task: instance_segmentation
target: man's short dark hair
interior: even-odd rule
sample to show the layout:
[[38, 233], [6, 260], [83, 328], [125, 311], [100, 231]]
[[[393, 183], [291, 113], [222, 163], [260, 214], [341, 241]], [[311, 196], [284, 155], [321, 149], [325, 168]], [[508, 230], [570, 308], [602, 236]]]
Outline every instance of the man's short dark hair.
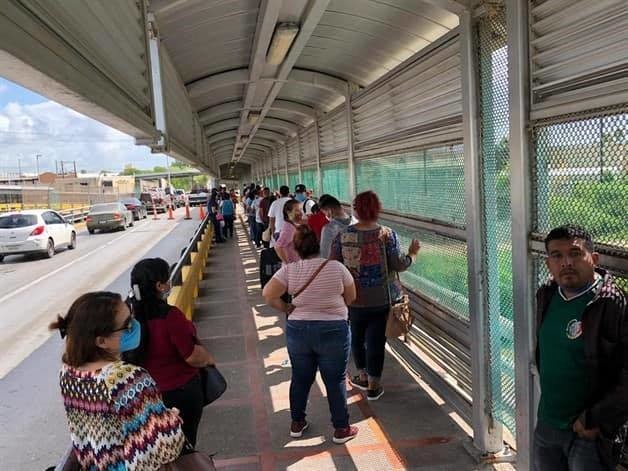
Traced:
[[279, 190], [281, 196], [284, 197], [288, 196], [290, 192], [290, 190], [288, 186], [284, 185], [282, 185]]
[[319, 202], [318, 204], [321, 209], [336, 209], [341, 208], [341, 204], [338, 199], [328, 194], [324, 194], [319, 198]]
[[569, 224], [557, 227], [551, 230], [545, 238], [545, 247], [547, 252], [549, 243], [554, 240], [570, 240], [575, 238], [583, 240], [585, 248], [591, 252], [594, 252], [594, 246], [591, 234], [583, 228], [579, 226]]
[[295, 187], [295, 192], [298, 193], [302, 193], [306, 192], [306, 186], [303, 184], [297, 184]]

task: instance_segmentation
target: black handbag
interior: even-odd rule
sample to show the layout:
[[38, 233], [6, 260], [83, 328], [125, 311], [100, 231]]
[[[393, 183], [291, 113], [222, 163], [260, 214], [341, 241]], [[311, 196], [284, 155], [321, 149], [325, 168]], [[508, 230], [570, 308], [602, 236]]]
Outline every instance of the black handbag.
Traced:
[[224, 393], [227, 388], [227, 383], [224, 377], [215, 366], [208, 366], [200, 369], [201, 381], [203, 393], [203, 403], [205, 407], [210, 404], [220, 397]]

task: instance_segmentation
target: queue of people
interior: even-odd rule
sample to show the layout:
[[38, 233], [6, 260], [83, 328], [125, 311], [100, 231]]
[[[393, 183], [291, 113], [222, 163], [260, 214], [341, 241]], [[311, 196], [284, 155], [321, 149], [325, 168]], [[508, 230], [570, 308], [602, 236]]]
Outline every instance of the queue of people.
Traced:
[[[307, 198], [305, 185], [298, 185], [292, 198], [288, 186], [282, 186], [276, 200], [267, 188], [248, 187], [243, 199], [252, 241], [276, 252], [281, 264], [262, 291], [267, 304], [286, 315], [286, 343], [292, 369], [290, 388], [291, 438], [302, 438], [309, 427], [306, 414], [309, 393], [319, 370], [326, 389], [333, 430], [332, 441], [340, 445], [356, 437], [359, 429], [351, 424], [347, 404], [347, 384], [364, 391], [367, 401], [378, 401], [384, 394], [384, 365], [387, 323], [392, 307], [400, 301], [403, 293], [398, 274], [415, 264], [421, 245], [413, 239], [405, 253], [396, 232], [380, 223], [381, 202], [373, 191], [364, 191], [354, 198], [351, 216], [334, 196], [322, 195], [317, 202]], [[65, 316], [60, 316], [50, 327], [58, 330], [66, 341], [60, 383], [75, 455], [81, 467], [89, 469], [155, 469], [178, 458], [187, 443], [194, 447], [203, 410], [200, 368], [216, 364], [212, 356], [198, 341], [194, 324], [166, 300], [170, 290], [168, 263], [161, 259], [144, 259], [137, 263], [131, 273], [131, 293], [125, 302], [117, 293], [103, 292], [86, 293], [75, 301]], [[537, 291], [535, 367], [540, 378], [541, 394], [533, 445], [535, 471], [612, 470], [628, 415], [628, 319], [626, 295], [610, 274], [598, 267], [599, 257], [590, 234], [581, 228], [567, 225], [551, 230], [545, 240], [550, 280]], [[214, 192], [207, 205], [217, 214], [235, 215], [236, 199]], [[216, 234], [217, 239], [233, 236], [232, 228]], [[350, 354], [356, 368], [347, 378]], [[264, 232], [271, 234], [267, 241], [260, 240]]]

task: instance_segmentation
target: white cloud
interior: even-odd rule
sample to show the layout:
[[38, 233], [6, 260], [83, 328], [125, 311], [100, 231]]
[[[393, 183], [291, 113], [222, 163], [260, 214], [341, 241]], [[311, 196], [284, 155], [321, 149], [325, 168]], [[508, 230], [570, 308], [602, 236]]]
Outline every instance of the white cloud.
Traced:
[[35, 155], [40, 154], [40, 170], [55, 170], [55, 160], [76, 161], [77, 170], [97, 171], [102, 169], [121, 170], [128, 162], [139, 168], [151, 168], [156, 165], [165, 165], [165, 156], [151, 154], [148, 148], [136, 145], [131, 137], [54, 102], [48, 101], [42, 103], [27, 105], [11, 102], [0, 110], [0, 173], [17, 171], [18, 159], [21, 159], [22, 170], [30, 172], [35, 170]]

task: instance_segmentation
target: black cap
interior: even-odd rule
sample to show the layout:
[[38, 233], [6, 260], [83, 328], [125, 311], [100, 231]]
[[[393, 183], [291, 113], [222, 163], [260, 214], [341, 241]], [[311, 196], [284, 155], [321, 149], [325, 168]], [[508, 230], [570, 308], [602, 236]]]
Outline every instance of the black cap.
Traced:
[[297, 184], [295, 188], [295, 192], [299, 193], [303, 193], [306, 192], [306, 186], [303, 184]]

